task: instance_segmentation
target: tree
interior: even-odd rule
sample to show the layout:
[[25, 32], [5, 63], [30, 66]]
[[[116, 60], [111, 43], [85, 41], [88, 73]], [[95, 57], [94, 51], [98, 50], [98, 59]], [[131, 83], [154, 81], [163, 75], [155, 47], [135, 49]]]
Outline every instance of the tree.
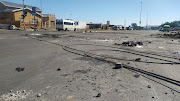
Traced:
[[163, 24], [159, 26], [162, 27], [165, 25], [170, 25], [171, 28], [172, 26], [172, 28], [180, 26], [180, 21], [175, 21], [171, 22], [166, 22]]
[[138, 27], [137, 24], [138, 23], [132, 23], [131, 25], [133, 28]]
[[136, 23], [132, 23], [131, 26], [132, 26], [134, 30], [142, 30], [144, 28], [136, 25], [138, 24]]

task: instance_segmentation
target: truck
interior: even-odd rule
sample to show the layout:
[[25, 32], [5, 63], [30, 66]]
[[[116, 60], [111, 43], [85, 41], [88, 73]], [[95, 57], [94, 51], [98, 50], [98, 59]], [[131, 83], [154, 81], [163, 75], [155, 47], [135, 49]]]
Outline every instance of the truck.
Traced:
[[163, 32], [167, 31], [168, 33], [170, 30], [170, 25], [164, 25], [163, 28]]

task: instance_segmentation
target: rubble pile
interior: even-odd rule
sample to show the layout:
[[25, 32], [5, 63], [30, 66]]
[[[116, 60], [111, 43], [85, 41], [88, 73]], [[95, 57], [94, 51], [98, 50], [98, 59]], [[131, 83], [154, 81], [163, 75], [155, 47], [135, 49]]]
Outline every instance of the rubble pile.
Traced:
[[172, 34], [165, 34], [162, 36], [167, 37], [176, 38], [180, 38], [180, 32], [174, 34], [170, 33]]

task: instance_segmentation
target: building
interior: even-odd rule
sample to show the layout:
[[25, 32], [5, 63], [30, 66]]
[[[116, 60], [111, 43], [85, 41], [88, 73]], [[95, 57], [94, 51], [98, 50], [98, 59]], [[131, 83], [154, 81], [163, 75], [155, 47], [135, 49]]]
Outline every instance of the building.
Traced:
[[76, 24], [76, 28], [79, 29], [86, 29], [86, 22], [78, 21], [76, 21], [75, 24]]
[[110, 21], [107, 21], [107, 25], [110, 25]]
[[[25, 5], [24, 8], [27, 13], [27, 15], [24, 20], [24, 24], [23, 21], [22, 15], [23, 13], [23, 5], [5, 1], [0, 1], [0, 24], [6, 24], [15, 25], [17, 27], [24, 28], [24, 26], [27, 28], [41, 28], [41, 11], [37, 6], [36, 9], [36, 13], [35, 17], [32, 14], [32, 7], [34, 6], [31, 6]], [[35, 18], [35, 20], [33, 19]]]
[[115, 25], [109, 25], [109, 29], [113, 30], [113, 29]]
[[56, 30], [56, 16], [52, 14], [43, 14], [42, 17], [42, 28], [46, 29], [47, 30]]
[[108, 30], [109, 29], [109, 25], [107, 24], [102, 24], [102, 29], [104, 29]]
[[90, 22], [89, 24], [88, 22], [86, 28], [89, 29], [101, 29], [102, 27], [102, 23], [94, 23]]

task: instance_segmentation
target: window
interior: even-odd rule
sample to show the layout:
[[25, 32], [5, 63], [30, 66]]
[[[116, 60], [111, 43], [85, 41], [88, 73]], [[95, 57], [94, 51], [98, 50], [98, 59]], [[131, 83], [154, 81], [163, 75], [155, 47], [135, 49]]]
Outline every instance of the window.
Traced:
[[38, 22], [38, 19], [32, 19], [32, 23], [35, 24], [39, 23]]
[[20, 18], [20, 21], [23, 21], [23, 18]]
[[79, 23], [77, 22], [73, 23], [76, 25], [79, 25]]
[[73, 25], [73, 23], [69, 22], [64, 22], [64, 25]]

